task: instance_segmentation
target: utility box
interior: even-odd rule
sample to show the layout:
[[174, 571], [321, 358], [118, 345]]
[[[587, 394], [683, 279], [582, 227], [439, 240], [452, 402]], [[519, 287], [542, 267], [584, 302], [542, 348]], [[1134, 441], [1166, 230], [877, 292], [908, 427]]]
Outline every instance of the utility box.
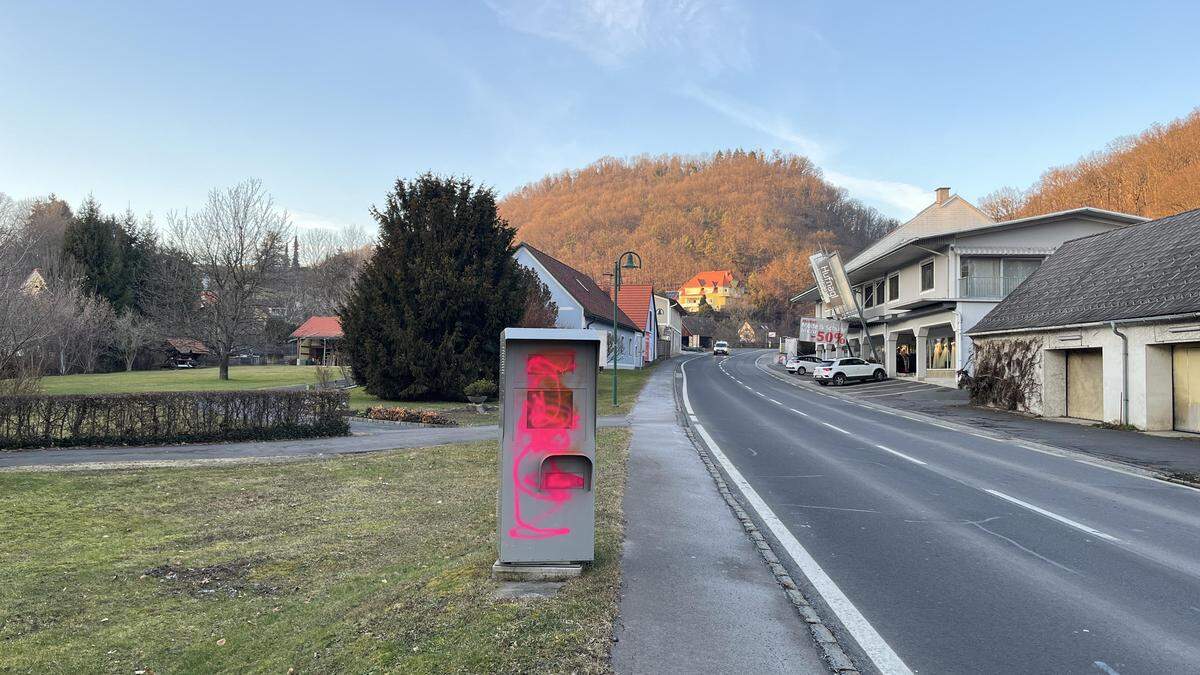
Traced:
[[594, 530], [597, 376], [603, 334], [595, 330], [507, 328], [501, 335], [501, 433], [499, 454], [498, 565], [588, 562], [594, 560]]

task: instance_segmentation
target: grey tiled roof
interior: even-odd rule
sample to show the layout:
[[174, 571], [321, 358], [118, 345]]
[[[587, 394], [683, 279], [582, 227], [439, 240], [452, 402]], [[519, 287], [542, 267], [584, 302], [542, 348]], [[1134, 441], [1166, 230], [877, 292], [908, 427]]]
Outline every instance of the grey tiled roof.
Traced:
[[969, 333], [1069, 325], [1200, 312], [1200, 208], [1149, 222], [1066, 242], [1023, 283], [988, 313]]

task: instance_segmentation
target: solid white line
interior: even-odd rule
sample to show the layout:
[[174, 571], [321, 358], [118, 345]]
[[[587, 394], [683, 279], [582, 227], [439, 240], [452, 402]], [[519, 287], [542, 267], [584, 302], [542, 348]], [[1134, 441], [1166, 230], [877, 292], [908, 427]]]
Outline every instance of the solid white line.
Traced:
[[1117, 538], [1072, 520], [992, 489], [987, 489], [986, 492], [1000, 498], [1033, 511], [1039, 514], [1094, 536], [1110, 541], [1121, 541]]
[[926, 465], [926, 462], [912, 457], [882, 445], [876, 445], [876, 447], [894, 455], [919, 465]]
[[[886, 674], [912, 675], [912, 671], [801, 544], [726, 456], [702, 425], [696, 424], [695, 428], [708, 447], [711, 454], [718, 461], [766, 526], [776, 538], [838, 619], [879, 671]], [[680, 368], [684, 374], [683, 383], [684, 403], [689, 413], [693, 413], [687, 393], [686, 363]]]
[[823, 425], [842, 433], [847, 434], [851, 433], [846, 430], [826, 422], [822, 422]]

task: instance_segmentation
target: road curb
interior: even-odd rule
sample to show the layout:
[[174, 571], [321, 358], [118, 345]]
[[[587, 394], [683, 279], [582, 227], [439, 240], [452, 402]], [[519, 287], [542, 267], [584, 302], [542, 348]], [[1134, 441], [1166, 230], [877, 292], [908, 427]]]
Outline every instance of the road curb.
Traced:
[[792, 386], [888, 414], [988, 438], [997, 441], [1014, 443], [1031, 450], [1075, 460], [1112, 470], [1145, 478], [1196, 489], [1200, 487], [1134, 464], [1097, 456], [1076, 450], [1010, 435], [987, 432], [978, 427], [868, 401], [863, 401], [837, 391], [829, 391], [797, 381], [764, 367], [760, 362], [761, 357], [756, 357], [754, 361], [755, 367], [767, 374]]
[[836, 636], [823, 621], [780, 561], [779, 557], [731, 489], [722, 470], [712, 459], [703, 442], [696, 437], [690, 418], [682, 409], [677, 386], [672, 386], [677, 415], [686, 434], [716, 486], [721, 496], [735, 516], [801, 619], [806, 624], [815, 643], [821, 650], [823, 658], [831, 671], [840, 675], [860, 675], [851, 658], [838, 641]]

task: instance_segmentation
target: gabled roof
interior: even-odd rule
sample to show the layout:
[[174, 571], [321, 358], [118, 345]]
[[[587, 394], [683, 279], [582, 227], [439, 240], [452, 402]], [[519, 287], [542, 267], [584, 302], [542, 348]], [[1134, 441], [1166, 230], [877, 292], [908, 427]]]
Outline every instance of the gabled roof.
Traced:
[[682, 320], [685, 335], [712, 336], [715, 332], [716, 326], [714, 320], [708, 317], [703, 317], [692, 315], [683, 315]]
[[[579, 303], [586, 317], [611, 324], [613, 320], [613, 302], [608, 293], [601, 289], [591, 277], [526, 243], [522, 243], [519, 247], [524, 247], [567, 293]], [[642, 330], [625, 313], [620, 311], [618, 304], [617, 322], [620, 326], [636, 331]]]
[[312, 316], [291, 333], [291, 337], [298, 339], [314, 338], [323, 339], [341, 339], [344, 335], [339, 316]]
[[695, 275], [685, 283], [681, 285], [681, 289], [696, 287], [708, 288], [730, 286], [734, 285], [734, 278], [732, 269], [720, 270], [704, 271]]
[[1200, 213], [1199, 209], [1066, 242], [1015, 290], [970, 330], [970, 334], [1086, 324], [1200, 312]]
[[188, 338], [169, 338], [165, 340], [167, 346], [182, 354], [208, 354], [212, 352], [199, 340]]
[[651, 305], [653, 304], [653, 285], [637, 285], [623, 284], [620, 288], [617, 302], [621, 311], [639, 325], [641, 330], [645, 332], [650, 330]]

